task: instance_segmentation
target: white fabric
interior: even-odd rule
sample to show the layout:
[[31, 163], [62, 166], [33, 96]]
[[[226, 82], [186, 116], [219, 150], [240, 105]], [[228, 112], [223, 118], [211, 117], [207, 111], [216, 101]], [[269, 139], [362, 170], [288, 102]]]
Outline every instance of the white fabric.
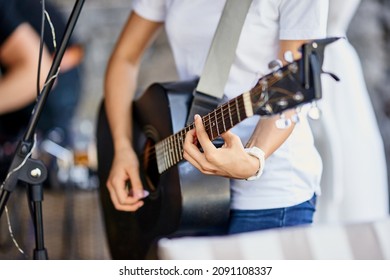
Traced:
[[[277, 57], [277, 47], [279, 39], [305, 39], [324, 38], [326, 33], [327, 1], [323, 0], [254, 0], [251, 6], [243, 28], [236, 52], [236, 58], [231, 69], [225, 92], [228, 97], [232, 98], [248, 90], [254, 86], [260, 76], [268, 73], [268, 63]], [[254, 181], [232, 180], [232, 207], [238, 209], [261, 209], [291, 206], [310, 199], [315, 191], [319, 192], [319, 184], [322, 166], [320, 158], [314, 146], [312, 134], [307, 119], [303, 118], [287, 141], [271, 156], [267, 160], [264, 172], [260, 179]], [[225, 2], [224, 0], [213, 0], [211, 5], [210, 0], [134, 0], [134, 9], [139, 15], [153, 21], [165, 21], [167, 34], [171, 45], [180, 79], [189, 79], [201, 74], [215, 30]], [[233, 128], [233, 132], [239, 135], [245, 145], [258, 120], [257, 116], [244, 121]]]
[[224, 236], [189, 237], [163, 238], [158, 241], [158, 257], [163, 260], [390, 260], [390, 217], [380, 220], [363, 223], [327, 224], [312, 226], [300, 226], [257, 231]]
[[[312, 123], [317, 146], [322, 156], [324, 164], [324, 172], [321, 185], [322, 185], [323, 194], [320, 199], [316, 218], [318, 222], [353, 222], [366, 221], [384, 218], [388, 216], [388, 193], [386, 163], [383, 144], [374, 112], [364, 79], [359, 58], [354, 48], [346, 38], [328, 46], [325, 53], [324, 70], [335, 73], [341, 80], [337, 83], [327, 76], [323, 76], [323, 99], [318, 103], [323, 112], [321, 120]], [[330, 0], [328, 35], [345, 37], [348, 25], [359, 4], [360, 0], [348, 0], [344, 1]]]

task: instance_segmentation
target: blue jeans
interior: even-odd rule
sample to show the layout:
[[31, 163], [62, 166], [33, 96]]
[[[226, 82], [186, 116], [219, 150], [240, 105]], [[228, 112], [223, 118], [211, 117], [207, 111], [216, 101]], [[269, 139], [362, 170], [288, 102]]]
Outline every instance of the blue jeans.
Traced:
[[294, 226], [312, 223], [316, 204], [316, 194], [311, 199], [300, 204], [290, 207], [270, 209], [258, 210], [231, 210], [230, 222], [228, 234], [230, 234], [261, 230], [275, 228]]

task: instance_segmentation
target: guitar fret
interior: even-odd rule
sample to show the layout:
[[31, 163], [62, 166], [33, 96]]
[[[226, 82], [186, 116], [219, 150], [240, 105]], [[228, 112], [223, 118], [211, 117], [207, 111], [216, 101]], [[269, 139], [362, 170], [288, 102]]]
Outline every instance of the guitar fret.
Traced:
[[174, 151], [174, 146], [172, 142], [172, 137], [169, 137], [170, 148], [170, 152], [172, 159], [172, 164], [173, 166], [176, 162], [176, 159]]
[[[205, 127], [208, 134], [210, 138], [212, 137], [213, 133], [213, 128], [211, 122], [210, 117], [211, 116], [207, 115], [203, 118], [205, 118]], [[206, 117], [207, 119], [207, 124], [206, 121]]]
[[170, 164], [169, 167], [173, 166], [174, 162], [173, 164], [173, 155], [172, 150], [173, 152], [170, 139], [169, 137], [167, 142], [168, 148], [168, 152], [169, 160]]
[[217, 116], [216, 111], [218, 110], [214, 110], [214, 123], [216, 124], [217, 132], [217, 136], [220, 135], [220, 130], [219, 129]]
[[206, 131], [210, 132], [208, 133], [210, 138], [212, 138], [213, 134], [213, 130], [209, 115], [206, 115], [203, 119], [202, 117], [203, 124], [204, 122], [204, 126], [206, 130]]
[[161, 148], [162, 164], [162, 169], [164, 172], [167, 168], [166, 159], [164, 148], [164, 145], [163, 144], [165, 143], [162, 143]]
[[235, 102], [236, 108], [238, 120], [238, 122], [241, 122], [241, 119], [239, 109], [238, 100], [236, 97]]
[[168, 154], [169, 162], [169, 166], [170, 168], [173, 164], [172, 152], [170, 139], [168, 136], [167, 140]]
[[174, 164], [176, 164], [179, 160], [179, 155], [177, 150], [176, 137], [174, 136], [172, 137], [173, 143], [173, 147], [175, 148], [173, 148], [175, 160]]
[[223, 110], [223, 106], [220, 107], [222, 119], [223, 125], [223, 130], [226, 131], [227, 131], [225, 123], [224, 115]]
[[165, 172], [165, 161], [163, 151], [163, 142], [159, 143], [159, 158], [161, 159], [159, 159], [161, 170], [161, 174], [164, 170]]
[[167, 152], [166, 141], [163, 141], [163, 145], [164, 155], [165, 168], [164, 170], [168, 169], [169, 163], [168, 161], [170, 160], [167, 158]]
[[178, 138], [179, 142], [179, 145], [180, 159], [183, 159], [183, 144], [184, 146], [183, 133], [185, 131], [181, 130], [179, 140]]
[[186, 127], [183, 131], [182, 129], [181, 138], [181, 154], [183, 157], [184, 149], [184, 144], [186, 135], [189, 130], [191, 130], [191, 127]]
[[161, 143], [158, 143], [156, 146], [156, 157], [158, 168], [158, 170], [160, 174], [165, 170], [164, 167], [163, 160], [162, 162], [163, 157], [161, 155]]
[[163, 164], [163, 169], [165, 172], [167, 164], [166, 162], [165, 149], [165, 143], [163, 140], [161, 143], [162, 156]]
[[184, 158], [183, 157], [183, 132], [185, 131], [181, 130], [179, 133], [178, 141], [178, 145], [179, 149], [180, 159]]
[[217, 122], [219, 134], [221, 134], [225, 132], [226, 130], [225, 125], [224, 127], [223, 113], [221, 114], [217, 114], [218, 116], [218, 120]]
[[231, 111], [230, 105], [230, 101], [228, 104], [229, 117], [230, 121], [230, 127], [233, 127], [233, 123]]
[[175, 136], [173, 136], [174, 149], [175, 159], [175, 164], [180, 161], [180, 157], [177, 149], [178, 148], [177, 141], [177, 137]]
[[176, 134], [174, 138], [175, 140], [175, 151], [177, 155], [177, 160], [176, 164], [177, 163], [181, 160], [180, 152], [180, 149], [179, 134]]
[[166, 142], [168, 143], [166, 143], [167, 145], [167, 152], [169, 165], [168, 168], [172, 166], [173, 165], [171, 149], [169, 138], [168, 138]]
[[184, 150], [184, 148], [185, 136], [187, 132], [186, 129], [182, 131], [181, 140], [181, 153], [183, 156]]

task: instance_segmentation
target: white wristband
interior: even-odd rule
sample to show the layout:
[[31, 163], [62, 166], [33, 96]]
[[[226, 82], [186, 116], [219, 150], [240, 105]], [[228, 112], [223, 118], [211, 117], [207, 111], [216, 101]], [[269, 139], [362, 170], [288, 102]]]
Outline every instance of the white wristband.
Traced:
[[257, 158], [258, 158], [259, 162], [259, 168], [255, 174], [255, 175], [252, 176], [246, 179], [247, 181], [258, 179], [262, 174], [264, 169], [265, 163], [265, 155], [264, 151], [257, 147], [253, 147], [249, 148], [246, 148], [245, 150], [248, 154]]

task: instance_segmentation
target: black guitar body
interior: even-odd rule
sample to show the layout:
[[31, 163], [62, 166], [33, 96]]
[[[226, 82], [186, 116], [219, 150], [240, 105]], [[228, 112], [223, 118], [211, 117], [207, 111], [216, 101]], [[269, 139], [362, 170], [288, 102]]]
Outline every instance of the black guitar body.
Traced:
[[115, 210], [112, 204], [105, 184], [107, 180], [112, 161], [113, 150], [111, 137], [103, 105], [100, 107], [97, 131], [98, 169], [101, 199], [107, 236], [112, 259], [143, 259], [156, 257], [150, 250], [158, 239], [164, 237], [190, 235], [210, 235], [225, 234], [229, 214], [230, 202], [230, 189], [228, 179], [215, 176], [208, 176], [201, 173], [186, 161], [180, 162], [159, 175], [155, 158], [150, 159], [149, 153], [154, 153], [153, 145], [159, 141], [166, 138], [185, 127], [193, 91], [196, 85], [196, 81], [192, 82], [153, 84], [133, 103], [134, 119], [133, 130], [136, 150], [140, 160], [141, 174], [144, 184], [144, 188], [150, 192], [143, 207], [135, 213], [124, 212]]

